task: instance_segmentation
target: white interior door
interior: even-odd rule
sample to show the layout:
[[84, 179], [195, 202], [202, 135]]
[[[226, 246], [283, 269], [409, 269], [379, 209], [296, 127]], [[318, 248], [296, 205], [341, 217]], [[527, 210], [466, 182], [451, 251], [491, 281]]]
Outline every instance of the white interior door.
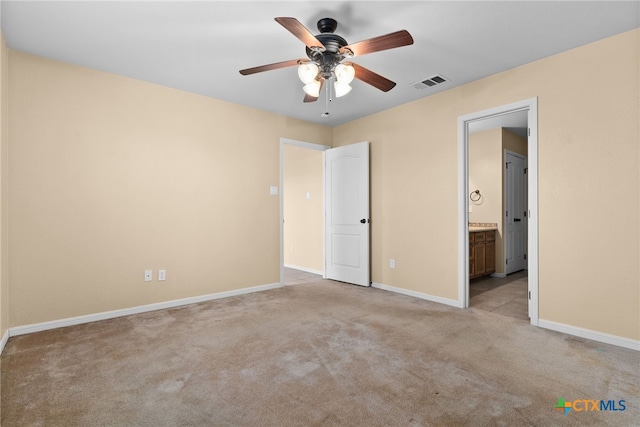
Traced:
[[505, 194], [504, 240], [505, 244], [504, 250], [505, 254], [505, 273], [509, 274], [526, 268], [526, 249], [527, 245], [526, 238], [527, 233], [526, 226], [526, 189], [525, 164], [526, 160], [524, 156], [509, 151], [505, 151], [505, 172], [504, 176]]
[[325, 207], [326, 211], [325, 228], [325, 272], [326, 278], [364, 286], [370, 286], [370, 259], [369, 182], [369, 142], [363, 142], [325, 151]]

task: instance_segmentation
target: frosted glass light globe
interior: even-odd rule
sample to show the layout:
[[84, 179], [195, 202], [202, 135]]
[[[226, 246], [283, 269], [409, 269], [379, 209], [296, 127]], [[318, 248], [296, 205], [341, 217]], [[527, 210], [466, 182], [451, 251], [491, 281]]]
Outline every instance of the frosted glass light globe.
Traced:
[[345, 95], [349, 93], [351, 91], [352, 87], [348, 84], [337, 81], [334, 84], [335, 93], [336, 97], [340, 97]]
[[313, 80], [313, 81], [307, 84], [303, 87], [304, 92], [309, 95], [313, 97], [319, 97], [319, 94], [321, 86], [320, 81], [316, 80]]
[[350, 65], [346, 65], [341, 63], [336, 66], [334, 70], [337, 82], [347, 84], [347, 85], [352, 82], [355, 76], [355, 71], [354, 67]]
[[301, 81], [306, 84], [309, 84], [313, 82], [318, 74], [320, 68], [314, 63], [304, 63], [298, 66], [298, 75]]

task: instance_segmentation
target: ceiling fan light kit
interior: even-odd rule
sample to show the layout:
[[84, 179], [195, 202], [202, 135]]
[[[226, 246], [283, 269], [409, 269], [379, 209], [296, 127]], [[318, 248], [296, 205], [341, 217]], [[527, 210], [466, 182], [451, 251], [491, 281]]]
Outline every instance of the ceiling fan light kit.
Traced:
[[342, 62], [346, 59], [366, 54], [413, 44], [413, 39], [407, 31], [403, 30], [365, 40], [349, 45], [345, 39], [334, 33], [337, 28], [337, 21], [331, 18], [323, 18], [318, 21], [317, 26], [320, 33], [315, 36], [296, 19], [289, 17], [279, 17], [274, 19], [305, 44], [307, 58], [286, 61], [240, 70], [240, 74], [247, 75], [291, 66], [298, 65], [298, 77], [304, 84], [303, 89], [305, 93], [304, 102], [313, 102], [317, 100], [323, 87], [323, 83], [328, 80], [334, 84], [327, 86], [327, 98], [330, 98], [330, 92], [333, 88], [334, 97], [340, 97], [349, 93], [353, 89], [350, 85], [354, 78], [362, 81], [382, 91], [386, 92], [392, 89], [396, 83], [366, 68], [351, 62]]

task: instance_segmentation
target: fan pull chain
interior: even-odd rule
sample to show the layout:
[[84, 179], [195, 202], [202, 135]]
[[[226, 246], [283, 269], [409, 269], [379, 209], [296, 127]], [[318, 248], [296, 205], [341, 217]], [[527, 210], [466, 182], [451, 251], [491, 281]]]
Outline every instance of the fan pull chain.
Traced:
[[331, 88], [330, 79], [329, 80], [329, 84], [325, 85], [326, 86], [325, 97], [325, 112], [321, 115], [324, 117], [330, 116], [329, 115], [329, 111], [330, 93]]

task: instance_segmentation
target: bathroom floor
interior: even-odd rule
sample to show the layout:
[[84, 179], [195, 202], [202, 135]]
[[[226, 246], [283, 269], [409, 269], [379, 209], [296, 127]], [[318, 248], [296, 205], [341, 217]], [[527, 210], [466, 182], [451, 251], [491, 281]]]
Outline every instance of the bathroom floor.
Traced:
[[504, 278], [499, 278], [488, 276], [478, 278], [470, 281], [469, 292], [469, 305], [473, 308], [524, 320], [528, 320], [528, 302], [527, 295], [528, 289], [527, 270], [524, 270], [511, 274]]

